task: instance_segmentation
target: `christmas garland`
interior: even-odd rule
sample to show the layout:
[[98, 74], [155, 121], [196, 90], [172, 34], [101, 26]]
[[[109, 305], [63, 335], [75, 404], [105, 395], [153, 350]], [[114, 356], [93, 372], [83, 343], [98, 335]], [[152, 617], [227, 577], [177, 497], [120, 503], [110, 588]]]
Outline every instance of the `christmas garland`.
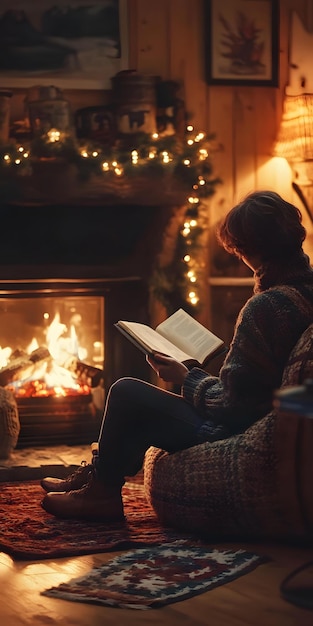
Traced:
[[214, 149], [214, 136], [196, 132], [189, 124], [184, 137], [137, 134], [132, 140], [131, 147], [125, 147], [125, 142], [117, 142], [113, 147], [107, 148], [93, 144], [78, 144], [76, 140], [52, 128], [46, 135], [32, 140], [27, 148], [14, 143], [0, 147], [0, 190], [4, 201], [15, 200], [19, 194], [18, 177], [31, 174], [34, 160], [45, 160], [61, 159], [76, 166], [79, 179], [86, 180], [92, 175], [107, 177], [121, 177], [152, 176], [160, 180], [161, 185], [163, 175], [172, 176], [186, 192], [186, 207], [183, 226], [178, 234], [175, 253], [171, 263], [165, 267], [155, 266], [150, 281], [150, 292], [163, 303], [169, 313], [181, 306], [192, 311], [197, 310], [201, 303], [201, 288], [203, 269], [202, 255], [203, 249], [203, 236], [207, 227], [206, 222], [207, 210], [205, 199], [211, 197], [215, 192], [216, 187], [221, 181], [213, 175], [212, 156]]

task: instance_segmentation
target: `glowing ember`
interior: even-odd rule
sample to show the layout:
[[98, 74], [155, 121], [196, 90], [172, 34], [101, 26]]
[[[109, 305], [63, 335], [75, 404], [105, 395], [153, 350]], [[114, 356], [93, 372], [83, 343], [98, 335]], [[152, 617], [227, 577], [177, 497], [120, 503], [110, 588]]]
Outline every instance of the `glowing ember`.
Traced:
[[90, 386], [85, 384], [83, 385], [77, 384], [76, 388], [66, 389], [64, 387], [56, 386], [50, 388], [43, 382], [38, 380], [27, 383], [24, 383], [20, 386], [7, 385], [7, 388], [13, 392], [15, 396], [20, 398], [23, 397], [27, 398], [30, 397], [63, 397], [85, 395], [90, 395]]

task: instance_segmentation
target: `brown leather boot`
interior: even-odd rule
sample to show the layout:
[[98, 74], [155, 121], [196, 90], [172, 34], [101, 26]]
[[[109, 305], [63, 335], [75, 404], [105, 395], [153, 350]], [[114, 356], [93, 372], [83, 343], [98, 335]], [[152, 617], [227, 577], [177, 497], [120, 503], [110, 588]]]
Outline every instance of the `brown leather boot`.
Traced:
[[47, 493], [41, 504], [45, 511], [57, 517], [65, 519], [74, 519], [90, 521], [98, 521], [110, 523], [125, 521], [121, 493], [118, 488], [114, 490], [109, 489], [105, 486], [93, 475], [88, 484], [78, 490], [60, 493], [56, 492]]
[[41, 485], [45, 491], [50, 492], [68, 492], [72, 490], [77, 490], [84, 486], [89, 480], [94, 470], [93, 465], [85, 463], [87, 462], [82, 460], [81, 466], [65, 479], [61, 479], [52, 477], [46, 477], [41, 480]]

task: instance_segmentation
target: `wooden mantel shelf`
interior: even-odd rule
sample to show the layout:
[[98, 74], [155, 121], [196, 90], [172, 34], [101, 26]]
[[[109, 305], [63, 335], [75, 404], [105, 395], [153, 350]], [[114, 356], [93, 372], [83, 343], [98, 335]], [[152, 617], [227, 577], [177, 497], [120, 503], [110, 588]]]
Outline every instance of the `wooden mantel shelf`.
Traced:
[[9, 204], [38, 205], [59, 205], [102, 206], [133, 205], [145, 207], [154, 206], [182, 206], [186, 201], [190, 192], [190, 188], [177, 178], [166, 172], [157, 176], [148, 175], [130, 176], [123, 175], [119, 177], [113, 174], [101, 175], [91, 174], [87, 180], [82, 180], [75, 165], [57, 161], [49, 163], [38, 161], [33, 164], [33, 173], [25, 176], [16, 176], [14, 180], [17, 184], [18, 198]]

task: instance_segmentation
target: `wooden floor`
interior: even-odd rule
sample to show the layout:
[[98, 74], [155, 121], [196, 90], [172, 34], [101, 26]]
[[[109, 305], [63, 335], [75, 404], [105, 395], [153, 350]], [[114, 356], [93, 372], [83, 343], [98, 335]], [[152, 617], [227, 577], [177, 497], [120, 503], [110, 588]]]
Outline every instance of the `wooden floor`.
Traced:
[[[305, 562], [313, 559], [313, 548], [309, 550], [278, 545], [257, 545], [239, 543], [232, 546], [228, 544], [215, 545], [216, 548], [230, 547], [247, 549], [270, 557], [269, 562], [259, 566], [252, 572], [228, 584], [185, 601], [179, 602], [160, 609], [141, 610], [110, 608], [49, 598], [39, 595], [43, 590], [87, 573], [91, 568], [101, 565], [121, 552], [31, 562], [15, 561], [5, 553], [0, 553], [0, 586], [1, 590], [0, 619], [1, 626], [110, 626], [205, 626], [313, 626], [313, 611], [298, 608], [282, 599], [279, 592], [279, 586], [284, 577], [291, 571]], [[55, 450], [55, 458], [47, 451], [17, 453], [13, 463], [25, 464], [25, 458], [31, 466], [61, 463], [77, 463], [89, 453], [89, 446], [86, 450], [76, 449], [69, 452], [67, 449]], [[306, 574], [313, 587], [313, 568]]]
[[[4, 626], [97, 626], [101, 624], [119, 626], [146, 626], [150, 625], [169, 626], [313, 626], [313, 611], [298, 608], [282, 599], [279, 593], [279, 584], [287, 573], [313, 557], [313, 550], [307, 551], [297, 548], [237, 544], [235, 546], [267, 554], [273, 559], [252, 572], [228, 584], [190, 599], [158, 609], [140, 610], [103, 607], [49, 598], [40, 595], [41, 591], [87, 573], [92, 568], [100, 565], [120, 553], [101, 554], [80, 557], [56, 559], [39, 562], [14, 561], [6, 554], [0, 552], [0, 577], [1, 591], [0, 624]], [[313, 570], [310, 570], [311, 584], [313, 584]]]

